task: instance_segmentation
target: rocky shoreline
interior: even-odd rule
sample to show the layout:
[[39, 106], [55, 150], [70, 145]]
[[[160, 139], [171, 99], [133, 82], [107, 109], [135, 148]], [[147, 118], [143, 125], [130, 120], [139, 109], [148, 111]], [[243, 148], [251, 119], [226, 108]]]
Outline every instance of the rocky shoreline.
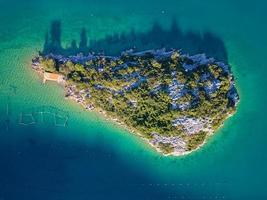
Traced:
[[[144, 135], [138, 130], [125, 124], [122, 120], [117, 117], [113, 117], [107, 112], [101, 108], [96, 106], [91, 102], [87, 100], [91, 97], [90, 89], [78, 89], [76, 85], [68, 81], [66, 77], [63, 76], [61, 83], [65, 89], [66, 97], [80, 104], [86, 110], [93, 111], [101, 115], [105, 119], [109, 120], [116, 123], [116, 124], [130, 132], [137, 135], [146, 141], [150, 145], [159, 152], [166, 156], [170, 155], [177, 156], [185, 155], [197, 150], [205, 144], [207, 140], [218, 128], [214, 130], [210, 127], [206, 127], [206, 124], [208, 124], [209, 119], [205, 119], [189, 118], [189, 117], [177, 119], [173, 122], [174, 126], [176, 123], [178, 127], [183, 127], [184, 131], [190, 138], [190, 135], [194, 136], [195, 132], [198, 132], [204, 130], [207, 134], [203, 142], [193, 149], [188, 149], [187, 145], [187, 141], [184, 137], [178, 136], [163, 136], [158, 134], [157, 132], [151, 133], [151, 138], [144, 137]], [[214, 59], [206, 58], [204, 54], [199, 55], [191, 56], [184, 55], [185, 59], [192, 61], [182, 64], [186, 71], [190, 71], [195, 69], [200, 65], [207, 65], [210, 63], [215, 63]], [[84, 63], [95, 58], [99, 59], [99, 57], [90, 54], [87, 56], [80, 55], [68, 57], [65, 57], [61, 55], [56, 55], [50, 54], [44, 58], [54, 59], [58, 62], [66, 63], [71, 60], [71, 62], [78, 62]], [[32, 60], [32, 68], [40, 74], [43, 75], [46, 73], [40, 61], [42, 57], [38, 56]], [[168, 57], [173, 56], [174, 52], [156, 51], [149, 51], [152, 54], [156, 56], [160, 59]], [[229, 98], [233, 99], [233, 101], [236, 107], [239, 100], [237, 93], [234, 91], [229, 93]], [[134, 56], [141, 56], [148, 53], [149, 52], [148, 51], [144, 52], [135, 53], [127, 51], [123, 54]], [[220, 62], [216, 62], [216, 65], [220, 66], [226, 73], [230, 73], [228, 66]], [[171, 152], [164, 152], [163, 150], [166, 144], [172, 146]], [[103, 56], [102, 55], [103, 59], [108, 58], [112, 60], [116, 60], [119, 58], [113, 57], [107, 57]], [[100, 72], [104, 71], [104, 68], [101, 67], [97, 69]], [[211, 92], [215, 89], [207, 89], [207, 93]], [[233, 81], [231, 82], [232, 86], [231, 87], [235, 89]], [[177, 94], [173, 92], [174, 98], [176, 98]], [[231, 112], [226, 118], [227, 118], [233, 115]], [[100, 88], [98, 89], [103, 89], [102, 86], [96, 86]], [[223, 124], [221, 122], [219, 129]], [[170, 87], [178, 87], [174, 85]], [[215, 85], [211, 87], [219, 87]], [[52, 72], [51, 76], [55, 75]], [[175, 72], [173, 75], [175, 76]]]

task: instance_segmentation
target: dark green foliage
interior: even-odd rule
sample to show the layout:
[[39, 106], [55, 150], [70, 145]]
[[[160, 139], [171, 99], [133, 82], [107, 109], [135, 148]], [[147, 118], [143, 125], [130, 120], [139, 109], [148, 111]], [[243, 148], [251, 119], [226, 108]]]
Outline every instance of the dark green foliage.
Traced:
[[171, 144], [167, 143], [163, 143], [161, 142], [159, 143], [159, 147], [163, 152], [164, 154], [168, 154], [173, 152], [174, 148]]
[[188, 151], [196, 149], [197, 147], [203, 143], [206, 137], [206, 135], [207, 133], [202, 131], [201, 133], [200, 131], [200, 133], [189, 136], [187, 145], [187, 149], [190, 150]]
[[[178, 117], [187, 116], [185, 117], [206, 118], [212, 119], [211, 122], [212, 129], [217, 129], [222, 123], [229, 113], [233, 113], [233, 106], [229, 107], [229, 101], [227, 97], [227, 92], [229, 91], [231, 76], [223, 71], [216, 65], [202, 65], [192, 71], [186, 72], [182, 66], [183, 62], [191, 62], [180, 56], [178, 51], [168, 58], [158, 59], [151, 54], [147, 54], [143, 56], [124, 55], [117, 59], [99, 56], [82, 64], [74, 63], [70, 61], [59, 65], [57, 61], [50, 58], [43, 58], [41, 62], [43, 67], [47, 71], [53, 72], [57, 71], [65, 76], [69, 82], [76, 85], [81, 89], [89, 88], [91, 96], [87, 101], [104, 110], [113, 116], [118, 118], [128, 125], [135, 128], [149, 138], [152, 132], [156, 132], [161, 135], [168, 136], [175, 136], [183, 134], [183, 130], [173, 126], [173, 120]], [[184, 110], [176, 109], [172, 109], [172, 105], [173, 101], [168, 92], [169, 87], [174, 77], [179, 83], [185, 85], [186, 93], [175, 102], [179, 104], [184, 104], [188, 103], [190, 107]], [[206, 133], [202, 132], [188, 137], [188, 149], [191, 150], [195, 148], [205, 140]], [[221, 82], [220, 88], [212, 94], [207, 94], [203, 89], [216, 79]], [[167, 152], [171, 151], [172, 147], [165, 144], [160, 144], [162, 148]], [[201, 74], [210, 74], [209, 80], [201, 80]], [[198, 90], [198, 95], [194, 96], [193, 90]], [[153, 91], [156, 87], [162, 88], [154, 93]], [[131, 86], [138, 83], [136, 88]], [[175, 71], [175, 76], [171, 73]]]
[[42, 67], [46, 70], [44, 71], [51, 72], [55, 72], [56, 70], [56, 62], [52, 59], [42, 59], [41, 62]]

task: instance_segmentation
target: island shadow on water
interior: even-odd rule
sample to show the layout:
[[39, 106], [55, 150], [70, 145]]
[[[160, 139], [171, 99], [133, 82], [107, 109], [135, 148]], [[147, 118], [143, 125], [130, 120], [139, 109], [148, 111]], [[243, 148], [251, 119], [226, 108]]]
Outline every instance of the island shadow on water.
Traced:
[[183, 53], [192, 55], [194, 54], [205, 53], [208, 57], [212, 57], [227, 64], [228, 61], [227, 51], [223, 41], [216, 34], [209, 32], [204, 32], [204, 33], [189, 31], [186, 32], [182, 31], [175, 19], [173, 19], [171, 26], [167, 31], [157, 22], [154, 23], [151, 29], [144, 33], [138, 33], [133, 29], [128, 33], [124, 33], [108, 35], [103, 39], [97, 40], [87, 38], [86, 28], [82, 28], [80, 35], [80, 40], [78, 45], [76, 40], [72, 40], [70, 44], [66, 48], [62, 46], [61, 37], [62, 30], [61, 27], [61, 21], [57, 20], [52, 21], [49, 33], [46, 34], [42, 54], [47, 54], [51, 53], [64, 55], [66, 56], [81, 53], [86, 54], [90, 52], [100, 53], [104, 53], [105, 55], [116, 56], [120, 55], [125, 50], [133, 49], [136, 51], [140, 51], [152, 49], [159, 49], [163, 48], [167, 49], [181, 49]]
[[[0, 155], [2, 164], [0, 167], [0, 183], [1, 187], [0, 194], [0, 199], [18, 199], [22, 196], [26, 199], [59, 199], [57, 200], [79, 199], [83, 200], [92, 199], [110, 199], [165, 199], [169, 195], [185, 195], [185, 192], [181, 190], [175, 191], [168, 191], [165, 187], [155, 189], [149, 185], [153, 181], [149, 175], [149, 170], [141, 170], [124, 162], [111, 147], [100, 144], [87, 144], [86, 141], [74, 142], [69, 139], [59, 138], [53, 135], [55, 130], [47, 128], [39, 131], [38, 135], [31, 127], [17, 129], [13, 128], [14, 132], [25, 136], [20, 138], [20, 142], [13, 147], [14, 144], [6, 143], [11, 137], [7, 135], [1, 137], [0, 146]], [[102, 141], [100, 136], [98, 142]]]
[[[71, 199], [81, 197], [78, 199], [88, 199], [88, 197], [95, 199], [106, 199], [106, 194], [111, 199], [135, 199], [147, 197], [146, 199], [165, 199], [170, 198], [176, 199], [190, 193], [197, 192], [190, 188], [186, 189], [182, 187], [174, 191], [157, 185], [152, 185], [154, 180], [149, 175], [149, 168], [142, 173], [140, 170], [128, 165], [118, 157], [113, 149], [102, 145], [97, 145], [91, 146], [84, 143], [74, 145], [72, 141], [63, 141], [52, 136], [53, 130], [45, 129], [42, 133], [34, 135], [35, 132], [30, 129], [20, 129], [13, 132], [19, 133], [26, 136], [23, 143], [7, 153], [7, 148], [1, 145], [0, 157], [2, 158], [2, 163], [8, 163], [0, 167], [0, 176], [3, 177], [0, 183], [5, 186], [2, 190], [2, 197], [9, 199], [18, 199], [18, 194], [33, 199], [37, 196], [42, 197], [41, 199]], [[106, 36], [106, 38], [97, 41], [88, 39], [85, 28], [81, 30], [79, 45], [74, 39], [71, 43], [70, 47], [64, 48], [61, 41], [61, 21], [52, 21], [51, 26], [50, 33], [46, 35], [44, 47], [42, 51], [43, 54], [53, 53], [65, 55], [73, 55], [81, 52], [85, 54], [92, 51], [100, 53], [104, 51], [106, 55], [118, 55], [123, 51], [134, 47], [138, 51], [162, 48], [170, 49], [171, 48], [182, 49], [184, 53], [194, 54], [199, 53], [205, 53], [209, 56], [227, 63], [227, 53], [223, 42], [220, 38], [209, 32], [203, 34], [191, 32], [183, 32], [174, 20], [171, 27], [167, 32], [157, 22], [147, 33], [137, 33], [134, 29], [129, 33], [124, 33]], [[10, 159], [14, 161], [14, 167], [9, 167]], [[43, 138], [40, 139], [38, 135], [46, 135], [46, 140]], [[14, 192], [15, 187], [18, 191]], [[19, 166], [19, 170], [15, 166]]]

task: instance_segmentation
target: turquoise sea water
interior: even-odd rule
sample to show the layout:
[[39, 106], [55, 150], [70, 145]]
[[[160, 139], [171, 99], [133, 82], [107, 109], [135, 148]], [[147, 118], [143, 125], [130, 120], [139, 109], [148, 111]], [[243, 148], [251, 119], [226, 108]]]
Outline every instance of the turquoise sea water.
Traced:
[[[265, 60], [267, 55], [267, 28], [265, 23], [267, 2], [262, 0], [245, 0], [241, 1], [223, 0], [168, 0], [164, 1], [82, 0], [31, 0], [27, 1], [13, 0], [6, 1], [0, 0], [0, 153], [0, 200], [35, 199], [67, 200], [80, 199], [246, 199], [266, 199], [267, 161], [266, 150], [267, 134], [266, 127], [266, 78], [267, 68]], [[164, 46], [182, 48], [190, 52], [199, 52], [204, 51], [229, 63], [235, 76], [241, 100], [236, 114], [226, 122], [224, 126], [201, 150], [184, 157], [163, 157], [145, 144], [143, 141], [92, 113], [85, 112], [80, 106], [64, 98], [64, 93], [61, 87], [53, 83], [42, 85], [41, 80], [30, 68], [31, 59], [43, 47], [46, 34], [53, 20], [60, 20], [62, 27], [62, 40], [63, 46], [69, 45], [74, 38], [79, 44], [79, 35], [82, 28], [86, 28], [88, 37], [96, 42], [90, 44], [97, 50], [104, 50], [111, 54], [124, 48], [135, 46], [139, 49]], [[68, 120], [65, 127], [55, 126], [54, 115], [48, 112], [64, 115]], [[45, 115], [35, 114], [36, 124], [22, 125], [20, 120], [31, 122], [31, 113], [44, 111], [48, 111]], [[125, 34], [119, 40], [116, 35]], [[178, 24], [173, 26], [175, 20]]]

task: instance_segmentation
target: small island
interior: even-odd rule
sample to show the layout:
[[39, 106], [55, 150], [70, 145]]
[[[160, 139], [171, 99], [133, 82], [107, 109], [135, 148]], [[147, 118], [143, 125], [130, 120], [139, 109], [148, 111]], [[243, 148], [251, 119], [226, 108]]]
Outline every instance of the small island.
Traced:
[[88, 110], [93, 110], [116, 122], [144, 139], [158, 151], [166, 155], [182, 155], [190, 153], [203, 145], [208, 137], [218, 129], [228, 117], [235, 113], [239, 98], [229, 66], [212, 58], [208, 58], [205, 54], [189, 55], [183, 54], [177, 50], [166, 51], [165, 49], [137, 52], [130, 50], [122, 52], [120, 56], [107, 56], [100, 54], [96, 54], [65, 56], [58, 54], [41, 54], [32, 60], [32, 68], [42, 74], [44, 81], [49, 80], [56, 81], [65, 86], [66, 97], [74, 99]]

